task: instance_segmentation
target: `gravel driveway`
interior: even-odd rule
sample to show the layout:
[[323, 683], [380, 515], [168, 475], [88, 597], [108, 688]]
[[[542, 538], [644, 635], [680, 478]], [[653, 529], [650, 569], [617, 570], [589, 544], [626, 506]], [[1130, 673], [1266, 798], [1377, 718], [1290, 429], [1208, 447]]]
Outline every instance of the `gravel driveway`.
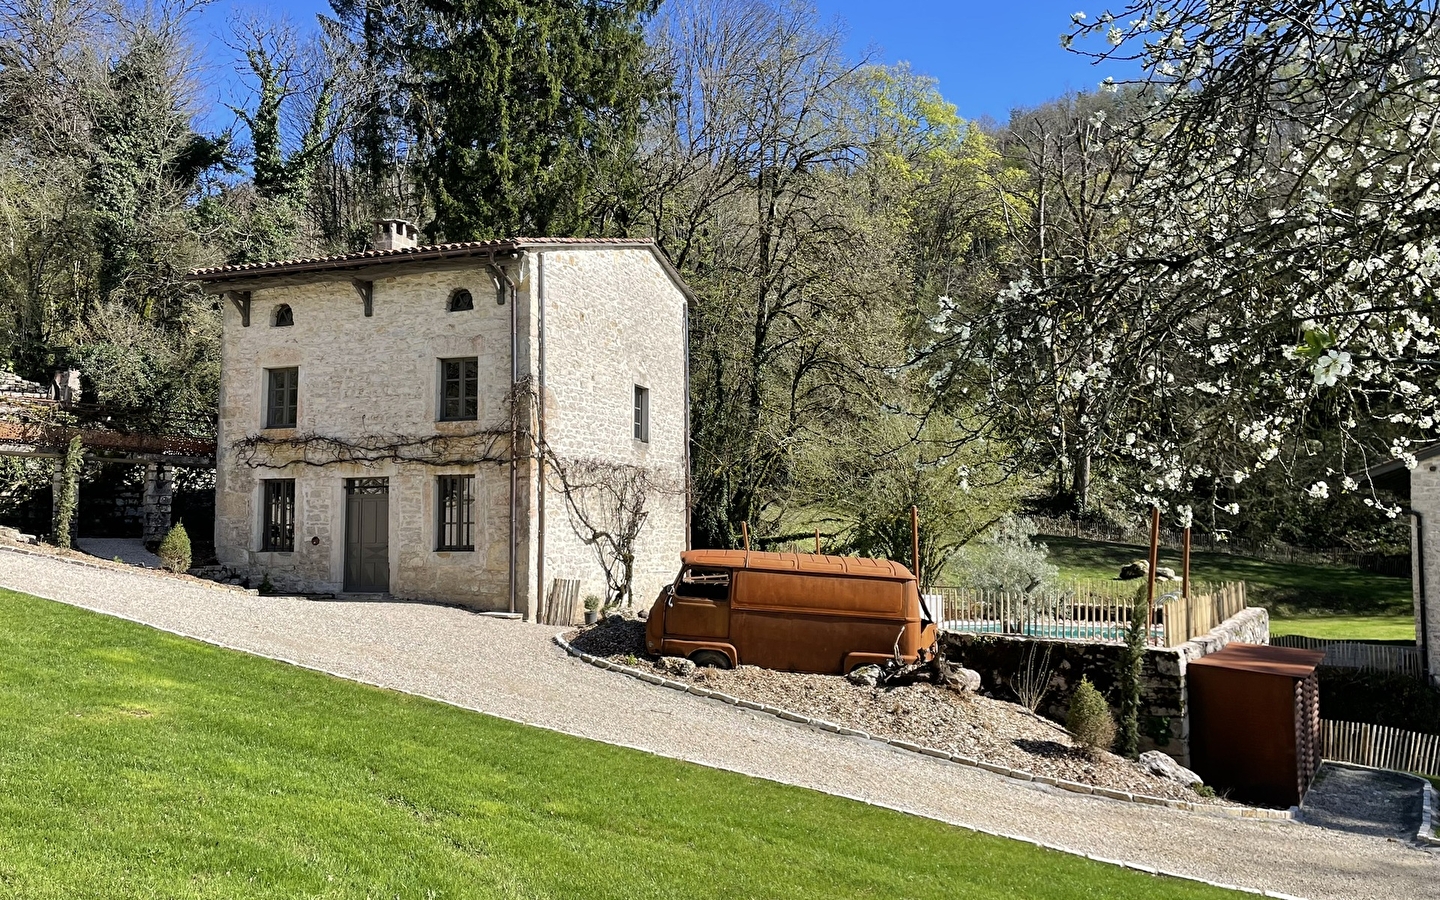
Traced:
[[550, 729], [907, 810], [937, 819], [1031, 839], [1215, 881], [1310, 898], [1392, 898], [1433, 896], [1440, 864], [1430, 853], [1403, 843], [1284, 822], [1224, 818], [1070, 794], [795, 725], [772, 717], [656, 687], [572, 660], [550, 641], [556, 628], [492, 619], [452, 608], [410, 603], [347, 602], [252, 596], [137, 572], [101, 570], [0, 550], [0, 586], [132, 619], [183, 634], [453, 703]]
[[1321, 767], [1302, 805], [1303, 818], [1307, 823], [1363, 834], [1409, 840], [1413, 838], [1421, 824], [1423, 813], [1423, 782], [1414, 776], [1327, 761]]

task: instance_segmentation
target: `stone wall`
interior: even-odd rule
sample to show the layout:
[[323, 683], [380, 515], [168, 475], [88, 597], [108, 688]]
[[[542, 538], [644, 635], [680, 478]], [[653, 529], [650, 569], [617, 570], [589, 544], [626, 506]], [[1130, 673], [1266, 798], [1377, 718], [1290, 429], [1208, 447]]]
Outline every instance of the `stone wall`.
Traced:
[[[1422, 461], [1409, 474], [1411, 488], [1410, 507], [1419, 516], [1412, 519], [1412, 597], [1418, 637], [1423, 638], [1422, 645], [1429, 652], [1425, 670], [1433, 674], [1440, 673], [1440, 607], [1436, 606], [1440, 596], [1440, 462], [1431, 459]], [[1424, 621], [1418, 585], [1423, 582], [1429, 595], [1426, 601], [1429, 622]]]
[[[636, 606], [648, 609], [662, 587], [674, 580], [687, 542], [686, 500], [687, 446], [685, 302], [653, 255], [620, 250], [568, 249], [534, 254], [531, 279], [536, 286], [543, 268], [546, 337], [545, 348], [547, 442], [560, 461], [600, 457], [617, 463], [647, 467], [660, 478], [646, 505], [646, 520], [637, 543], [632, 592]], [[545, 487], [545, 580], [580, 579], [580, 595], [605, 596], [605, 580], [595, 550], [581, 541], [556, 474], [551, 471]], [[634, 438], [634, 387], [649, 388], [649, 441]]]
[[[1124, 652], [1123, 645], [1067, 640], [1038, 639], [1019, 636], [946, 633], [947, 652], [967, 667], [980, 672], [984, 691], [996, 699], [1017, 701], [1014, 685], [1032, 657], [1037, 670], [1047, 663], [1052, 673], [1039, 713], [1063, 724], [1071, 698], [1082, 677], [1088, 677], [1118, 716], [1119, 690], [1117, 678]], [[1141, 750], [1160, 749], [1188, 766], [1189, 729], [1185, 677], [1188, 663], [1234, 642], [1269, 644], [1268, 611], [1252, 607], [1229, 619], [1207, 635], [1175, 648], [1147, 648], [1142, 669], [1142, 706], [1139, 723]]]
[[[236, 442], [259, 432], [280, 438], [317, 434], [353, 441], [393, 435], [471, 437], [478, 452], [500, 430], [489, 456], [509, 454], [511, 305], [497, 303], [493, 281], [482, 263], [463, 259], [373, 272], [373, 314], [368, 318], [348, 272], [253, 289], [249, 327], [228, 301], [225, 308], [216, 483], [215, 539], [219, 563], [285, 590], [341, 591], [344, 574], [346, 478], [389, 478], [390, 593], [397, 597], [455, 602], [487, 611], [508, 609], [510, 518], [508, 464], [503, 460], [447, 467], [385, 459], [372, 464], [315, 464], [294, 453], [272, 468], [248, 466], [235, 451]], [[685, 470], [685, 297], [648, 249], [569, 249], [526, 254], [506, 267], [516, 285], [517, 365], [521, 380], [537, 381], [540, 356], [538, 279], [544, 266], [547, 438], [558, 455], [654, 465], [683, 485]], [[603, 580], [593, 551], [577, 540], [553, 480], [545, 500], [545, 576], [539, 572], [539, 469], [526, 438], [518, 468], [516, 531], [517, 610], [532, 617], [553, 578], [580, 578], [584, 592], [603, 592]], [[637, 598], [673, 576], [686, 539], [684, 490], [655, 503], [637, 554]], [[439, 474], [475, 475], [474, 551], [437, 551]], [[441, 358], [477, 357], [480, 379], [479, 416], [475, 422], [438, 422]], [[297, 506], [294, 552], [261, 552], [262, 480], [295, 478]], [[266, 369], [299, 367], [298, 423], [294, 429], [264, 429]], [[631, 434], [634, 384], [651, 387], [651, 441], [639, 447]], [[462, 287], [474, 296], [473, 310], [448, 312], [448, 298]], [[274, 312], [281, 303], [292, 307], [294, 325], [274, 326]]]

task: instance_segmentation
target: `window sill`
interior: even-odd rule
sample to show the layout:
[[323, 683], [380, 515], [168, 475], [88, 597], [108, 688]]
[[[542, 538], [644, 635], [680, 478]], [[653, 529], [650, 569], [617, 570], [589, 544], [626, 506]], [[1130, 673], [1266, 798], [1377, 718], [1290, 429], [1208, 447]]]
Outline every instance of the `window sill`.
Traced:
[[292, 424], [290, 425], [266, 425], [261, 429], [264, 431], [294, 431], [297, 429], [297, 425]]

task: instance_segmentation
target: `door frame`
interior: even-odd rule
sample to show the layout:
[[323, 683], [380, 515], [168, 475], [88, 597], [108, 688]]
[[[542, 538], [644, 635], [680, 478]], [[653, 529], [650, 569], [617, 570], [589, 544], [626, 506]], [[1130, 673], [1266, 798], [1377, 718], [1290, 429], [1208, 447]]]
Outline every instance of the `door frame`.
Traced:
[[[389, 476], [358, 476], [343, 478], [341, 486], [342, 507], [341, 548], [341, 586], [344, 593], [389, 593], [392, 573], [390, 562], [392, 546], [390, 539]], [[351, 554], [350, 530], [352, 511], [351, 497], [368, 495], [381, 495], [385, 496], [385, 586], [380, 590], [352, 587], [349, 578]]]

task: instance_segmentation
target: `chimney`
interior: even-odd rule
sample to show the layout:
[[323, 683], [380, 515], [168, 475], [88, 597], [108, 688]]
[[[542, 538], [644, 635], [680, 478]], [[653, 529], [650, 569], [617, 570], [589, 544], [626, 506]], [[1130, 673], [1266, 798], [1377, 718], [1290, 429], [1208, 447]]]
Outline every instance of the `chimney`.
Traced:
[[417, 231], [414, 225], [403, 219], [385, 219], [375, 222], [375, 232], [371, 249], [383, 251], [413, 249], [417, 246]]

